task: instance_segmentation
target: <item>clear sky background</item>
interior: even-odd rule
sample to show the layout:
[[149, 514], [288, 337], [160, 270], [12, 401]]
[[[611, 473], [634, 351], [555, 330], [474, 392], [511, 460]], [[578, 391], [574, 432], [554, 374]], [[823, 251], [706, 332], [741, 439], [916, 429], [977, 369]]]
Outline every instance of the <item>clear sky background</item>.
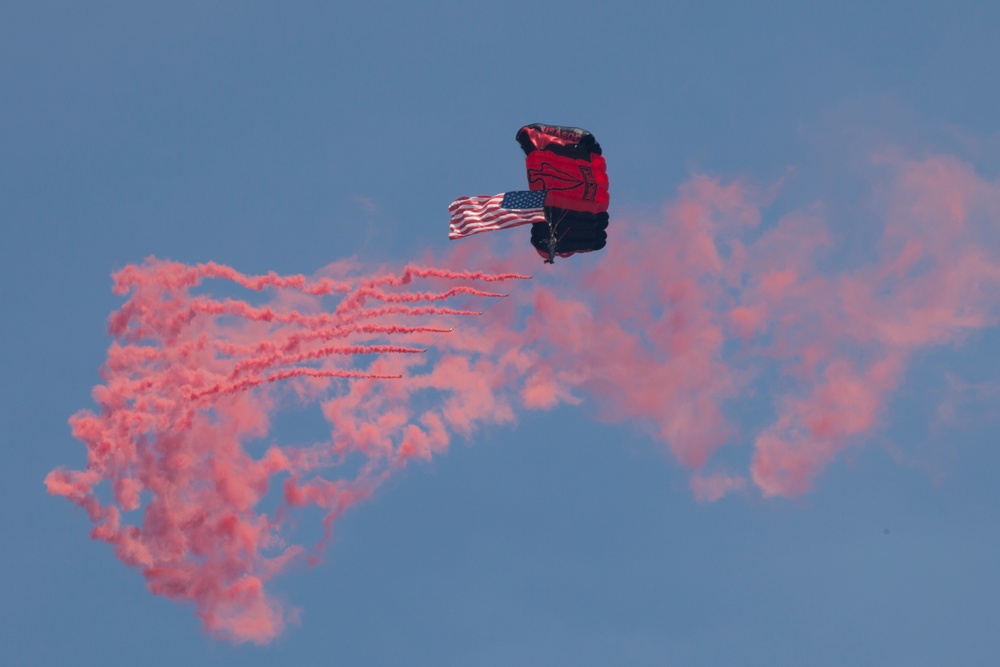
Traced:
[[[999, 505], [1000, 335], [996, 309], [958, 344], [921, 347], [880, 417], [797, 498], [765, 497], [753, 485], [716, 502], [698, 502], [688, 485], [689, 472], [664, 447], [628, 423], [597, 423], [586, 404], [520, 414], [516, 425], [490, 426], [431, 462], [412, 466], [343, 518], [322, 565], [296, 568], [272, 582], [274, 593], [301, 611], [301, 619], [269, 646], [234, 645], [208, 637], [189, 607], [149, 594], [141, 576], [118, 561], [108, 545], [89, 540], [90, 524], [81, 510], [47, 492], [41, 480], [56, 466], [83, 467], [85, 448], [70, 436], [67, 417], [87, 406], [107, 349], [106, 316], [122, 302], [110, 290], [110, 272], [153, 255], [190, 263], [216, 260], [248, 273], [312, 273], [344, 257], [391, 267], [447, 252], [447, 204], [457, 196], [524, 188], [523, 159], [513, 135], [522, 124], [540, 122], [581, 126], [595, 133], [608, 159], [612, 195], [610, 249], [616, 220], [654, 221], [693, 173], [781, 188], [763, 224], [797, 207], [819, 207], [839, 249], [831, 261], [862, 262], [880, 221], [870, 202], [879, 187], [871, 155], [889, 150], [916, 160], [946, 154], [994, 185], [1000, 171], [1000, 9], [991, 2], [690, 2], [166, 3], [5, 3], [0, 12], [0, 407], [5, 461], [0, 488], [0, 663], [85, 664], [598, 665], [993, 665], [1000, 657]], [[751, 402], [732, 417], [746, 432], [731, 456], [745, 467], [768, 405]], [[322, 425], [280, 418], [275, 433], [293, 440]], [[508, 235], [532, 257], [525, 233]]]

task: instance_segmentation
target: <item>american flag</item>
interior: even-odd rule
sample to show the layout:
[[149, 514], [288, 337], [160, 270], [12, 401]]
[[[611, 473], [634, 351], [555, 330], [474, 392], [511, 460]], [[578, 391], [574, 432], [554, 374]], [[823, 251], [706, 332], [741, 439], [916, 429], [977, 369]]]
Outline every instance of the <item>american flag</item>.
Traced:
[[482, 232], [493, 231], [532, 223], [545, 222], [544, 206], [547, 190], [509, 192], [492, 196], [475, 196], [456, 199], [449, 207], [451, 218], [449, 238], [456, 239]]

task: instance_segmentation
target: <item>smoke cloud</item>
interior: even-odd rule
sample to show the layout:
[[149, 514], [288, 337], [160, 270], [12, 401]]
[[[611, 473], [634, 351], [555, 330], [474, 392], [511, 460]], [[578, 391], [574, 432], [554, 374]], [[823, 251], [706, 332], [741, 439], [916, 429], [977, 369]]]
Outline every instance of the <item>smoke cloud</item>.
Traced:
[[[525, 260], [488, 256], [472, 239], [430, 267], [366, 277], [346, 263], [331, 265], [318, 276], [247, 276], [213, 263], [191, 267], [154, 259], [118, 272], [113, 285], [128, 300], [110, 319], [111, 345], [94, 398], [99, 408], [72, 416], [73, 435], [88, 446], [85, 470], [55, 470], [46, 479], [49, 491], [84, 507], [94, 525], [93, 537], [111, 543], [120, 559], [142, 572], [152, 592], [193, 604], [211, 634], [235, 641], [270, 642], [293, 613], [267, 594], [264, 584], [294, 561], [318, 558], [319, 552], [290, 542], [286, 520], [300, 507], [322, 508], [327, 540], [343, 511], [370, 497], [381, 481], [413, 460], [429, 460], [484, 424], [514, 423], [521, 412], [577, 403], [597, 420], [626, 423], [664, 446], [691, 474], [692, 495], [706, 503], [755, 489], [765, 496], [796, 496], [809, 490], [827, 465], [877, 431], [917, 351], [953, 343], [996, 323], [1000, 310], [1000, 184], [983, 178], [969, 165], [946, 155], [913, 160], [889, 154], [875, 158], [881, 172], [878, 240], [861, 259], [836, 257], [841, 230], [815, 206], [771, 218], [774, 191], [698, 175], [685, 182], [653, 223], [616, 219], [607, 251], [540, 268], [531, 282], [518, 272], [474, 273], [446, 267], [505, 267]], [[279, 409], [318, 402], [330, 429], [330, 439], [309, 446], [259, 445]], [[763, 427], [741, 423], [733, 408], [763, 392], [772, 414]], [[205, 281], [220, 281], [266, 295], [263, 303], [211, 297]], [[742, 468], [722, 455], [723, 448], [746, 453]], [[346, 459], [365, 461], [355, 476], [342, 475]], [[100, 487], [110, 488], [110, 501], [99, 500]]]

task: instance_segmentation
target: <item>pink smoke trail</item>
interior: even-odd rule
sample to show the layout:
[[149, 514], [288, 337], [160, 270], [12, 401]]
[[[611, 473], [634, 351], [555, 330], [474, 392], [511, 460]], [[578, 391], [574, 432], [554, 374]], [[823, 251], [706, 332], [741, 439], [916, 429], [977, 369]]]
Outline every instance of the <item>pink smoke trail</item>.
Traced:
[[[574, 258], [557, 266], [552, 280], [540, 273], [531, 289], [518, 295], [521, 307], [492, 311], [488, 327], [461, 327], [443, 343], [441, 359], [422, 371], [404, 358], [393, 362], [412, 371], [388, 393], [366, 391], [361, 385], [324, 403], [325, 414], [347, 441], [399, 442], [383, 451], [400, 465], [413, 458], [428, 459], [447, 448], [451, 433], [471, 434], [479, 424], [513, 422], [521, 409], [549, 409], [560, 403], [589, 403], [586, 412], [606, 421], [631, 423], [663, 443], [682, 465], [693, 469], [690, 486], [696, 498], [710, 502], [755, 485], [765, 495], [796, 496], [809, 490], [817, 476], [846, 448], [858, 446], [882, 424], [891, 395], [901, 384], [914, 351], [961, 341], [967, 334], [996, 324], [1000, 315], [1000, 184], [983, 179], [968, 165], [945, 155], [916, 160], [880, 155], [875, 162], [883, 169], [882, 234], [873, 260], [824, 271], [835, 248], [829, 223], [811, 206], [763, 224], [773, 193], [761, 191], [740, 180], [727, 183], [698, 175], [683, 185], [657, 224], [638, 225], [615, 219], [613, 240], [602, 256]], [[727, 416], [765, 369], [783, 378], [781, 389], [770, 397], [774, 420], [757, 433], [747, 433]], [[750, 448], [748, 470], [717, 463], [721, 447]], [[415, 413], [413, 395], [426, 390], [438, 392], [438, 406]]]
[[[374, 460], [356, 479], [323, 479], [319, 473], [338, 462], [335, 449], [269, 446], [260, 457], [249, 454], [246, 444], [269, 433], [271, 415], [290, 391], [305, 401], [342, 388], [331, 381], [398, 382], [403, 375], [388, 369], [392, 355], [422, 355], [435, 335], [451, 332], [452, 327], [399, 320], [478, 313], [468, 310], [424, 305], [466, 295], [485, 299], [504, 295], [460, 285], [437, 291], [399, 291], [415, 279], [506, 281], [524, 276], [476, 274], [409, 267], [401, 274], [349, 281], [297, 276], [248, 276], [213, 262], [192, 267], [152, 259], [140, 266], [129, 266], [114, 275], [115, 292], [130, 296], [108, 323], [114, 339], [101, 373], [104, 383], [93, 390], [98, 411], [79, 411], [70, 421], [74, 436], [87, 444], [88, 456], [86, 470], [55, 470], [45, 479], [50, 493], [62, 495], [85, 509], [94, 525], [92, 536], [112, 544], [120, 560], [142, 571], [152, 592], [193, 604], [210, 633], [235, 641], [267, 642], [280, 633], [289, 611], [263, 591], [265, 582], [305, 553], [302, 547], [286, 541], [283, 519], [289, 508], [313, 504], [329, 512], [328, 525], [350, 505], [368, 496], [384, 475]], [[272, 290], [277, 296], [263, 308], [233, 299], [219, 302], [190, 292], [207, 279], [222, 279], [255, 291]], [[277, 475], [286, 477], [281, 505], [270, 514], [260, 508]], [[112, 500], [103, 503], [97, 494], [104, 483], [110, 484]], [[365, 309], [368, 301], [413, 304]], [[420, 347], [385, 342], [402, 336], [419, 343]], [[340, 297], [332, 312], [319, 299], [333, 295]], [[141, 521], [128, 520], [141, 511]]]
[[[946, 155], [914, 160], [879, 155], [882, 229], [873, 257], [845, 267], [830, 260], [842, 229], [822, 217], [819, 205], [769, 219], [772, 192], [697, 175], [684, 184], [652, 225], [616, 219], [607, 251], [558, 263], [477, 319], [453, 320], [482, 312], [445, 300], [493, 298], [501, 294], [452, 283], [514, 281], [522, 275], [408, 267], [396, 275], [359, 279], [245, 276], [225, 267], [151, 262], [116, 274], [116, 290], [132, 296], [111, 318], [112, 346], [94, 397], [101, 409], [72, 417], [73, 434], [89, 447], [86, 471], [55, 470], [47, 479], [49, 490], [85, 507], [95, 525], [93, 537], [111, 542], [121, 560], [142, 570], [152, 592], [192, 603], [212, 634], [236, 641], [267, 642], [280, 633], [287, 611], [264, 590], [265, 582], [306, 552], [287, 540], [282, 519], [296, 508], [312, 504], [324, 510], [327, 536], [344, 511], [368, 497], [391, 472], [446, 451], [455, 435], [470, 436], [484, 423], [513, 423], [523, 410], [548, 410], [562, 403], [586, 404], [585, 413], [610, 422], [627, 422], [663, 444], [690, 471], [694, 497], [709, 502], [756, 487], [763, 495], [794, 496], [808, 491], [826, 466], [879, 429], [916, 351], [959, 342], [971, 333], [996, 324], [1000, 313], [1000, 184], [983, 178], [970, 166]], [[245, 445], [268, 434], [271, 416], [291, 392], [302, 402], [318, 401], [331, 428], [330, 441], [311, 447], [270, 447], [254, 458]], [[774, 414], [769, 424], [753, 431], [730, 416], [765, 371], [782, 379], [768, 399]], [[204, 278], [226, 279], [253, 290], [276, 290], [277, 298], [263, 306], [190, 294]], [[435, 264], [469, 267], [510, 265], [467, 244]], [[366, 461], [355, 479], [324, 477], [351, 453]], [[272, 515], [260, 510], [261, 500], [280, 477], [282, 502]], [[94, 490], [107, 481], [115, 500], [102, 505]], [[142, 524], [128, 524], [123, 517], [142, 509]], [[426, 291], [401, 290], [418, 280], [429, 282]], [[732, 463], [732, 452], [743, 452], [746, 464]], [[332, 384], [338, 374], [355, 378]], [[334, 308], [322, 302], [338, 294]]]

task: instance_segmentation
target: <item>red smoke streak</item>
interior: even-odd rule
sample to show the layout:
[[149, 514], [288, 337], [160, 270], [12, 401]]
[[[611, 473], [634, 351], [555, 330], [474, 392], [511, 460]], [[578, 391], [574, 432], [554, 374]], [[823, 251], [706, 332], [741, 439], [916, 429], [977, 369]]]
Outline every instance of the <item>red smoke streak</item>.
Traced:
[[[400, 275], [353, 281], [295, 276], [247, 276], [213, 263], [192, 267], [149, 259], [143, 266], [129, 266], [114, 275], [115, 291], [130, 297], [110, 319], [109, 331], [115, 338], [101, 372], [105, 383], [93, 390], [98, 412], [82, 411], [71, 418], [73, 434], [88, 446], [86, 471], [55, 470], [45, 479], [50, 492], [65, 496], [85, 509], [94, 525], [93, 537], [113, 544], [120, 559], [143, 572], [151, 591], [193, 604], [211, 633], [236, 641], [268, 642], [281, 631], [286, 613], [279, 603], [265, 594], [263, 583], [304, 552], [302, 547], [285, 543], [281, 518], [288, 508], [314, 504], [329, 512], [328, 525], [347, 507], [368, 495], [385, 473], [371, 464], [355, 479], [329, 481], [315, 473], [337, 462], [338, 452], [271, 446], [259, 457], [250, 456], [245, 444], [268, 435], [270, 416], [281, 402], [281, 394], [265, 385], [282, 384], [306, 401], [328, 393], [333, 378], [393, 383], [402, 377], [387, 360], [393, 355], [421, 355], [431, 337], [452, 331], [450, 327], [400, 323], [399, 318], [471, 314], [479, 312], [425, 305], [461, 296], [489, 297], [504, 296], [459, 284], [440, 291], [398, 291], [415, 280], [512, 280], [523, 276], [475, 274], [409, 267]], [[276, 299], [260, 308], [239, 300], [216, 301], [190, 292], [208, 278], [227, 280], [252, 290], [278, 290]], [[259, 508], [277, 474], [285, 476], [282, 505], [269, 515]], [[322, 296], [340, 295], [333, 312], [322, 312]], [[420, 347], [384, 343], [389, 336], [419, 341]], [[98, 487], [106, 481], [111, 487], [112, 501], [98, 500]], [[368, 301], [414, 304], [365, 309]], [[142, 509], [140, 523], [127, 523], [124, 516]]]
[[[71, 419], [74, 435], [89, 447], [86, 471], [55, 470], [47, 479], [49, 490], [85, 507], [95, 525], [94, 537], [112, 543], [121, 559], [143, 571], [151, 591], [193, 603], [211, 633], [237, 641], [267, 642], [279, 633], [286, 613], [262, 585], [305, 551], [285, 541], [283, 518], [294, 508], [313, 504], [327, 512], [326, 531], [349, 506], [368, 498], [381, 480], [413, 459], [429, 459], [447, 449], [454, 434], [469, 435], [481, 424], [513, 422], [520, 411], [588, 401], [587, 412], [603, 420], [629, 422], [665, 444], [681, 464], [692, 469], [691, 490], [697, 499], [711, 502], [754, 485], [765, 495], [793, 496], [807, 491], [827, 464], [879, 427], [916, 351], [960, 341], [971, 332], [996, 324], [1000, 310], [1000, 187], [951, 157], [913, 161], [883, 155], [883, 233], [870, 258], [836, 266], [834, 238], [846, 234], [810, 208], [768, 220], [769, 195], [745, 184], [695, 177], [683, 185], [655, 225], [613, 221], [614, 237], [605, 252], [558, 263], [483, 318], [455, 324], [440, 319], [479, 311], [430, 305], [447, 299], [503, 296], [460, 284], [433, 291], [398, 290], [420, 279], [431, 283], [512, 280], [523, 277], [409, 267], [399, 275], [360, 279], [246, 276], [214, 263], [190, 267], [161, 261], [127, 268], [115, 276], [116, 291], [132, 295], [111, 320], [112, 344], [95, 397], [100, 412], [80, 412]], [[292, 391], [300, 401], [319, 401], [331, 428], [330, 442], [307, 448], [272, 446], [255, 458], [244, 445], [268, 434], [270, 417]], [[779, 378], [770, 423], [753, 433], [730, 416], [764, 371]], [[204, 278], [222, 278], [254, 290], [277, 290], [277, 298], [262, 306], [189, 294]], [[330, 479], [320, 475], [354, 452], [367, 461], [355, 479]], [[501, 260], [467, 257], [481, 246], [465, 245], [442, 264], [495, 265]], [[268, 515], [258, 507], [277, 477], [282, 479], [282, 507]], [[94, 491], [106, 480], [114, 500], [102, 505]], [[141, 525], [126, 524], [123, 515], [143, 508]], [[417, 410], [417, 396], [435, 396], [431, 409]], [[321, 299], [337, 294], [341, 300], [331, 311]], [[413, 345], [389, 344], [388, 337], [405, 336]], [[358, 355], [374, 358], [368, 366], [355, 365]], [[746, 464], [721, 463], [734, 458], [742, 451]], [[335, 385], [330, 377], [355, 377]]]

